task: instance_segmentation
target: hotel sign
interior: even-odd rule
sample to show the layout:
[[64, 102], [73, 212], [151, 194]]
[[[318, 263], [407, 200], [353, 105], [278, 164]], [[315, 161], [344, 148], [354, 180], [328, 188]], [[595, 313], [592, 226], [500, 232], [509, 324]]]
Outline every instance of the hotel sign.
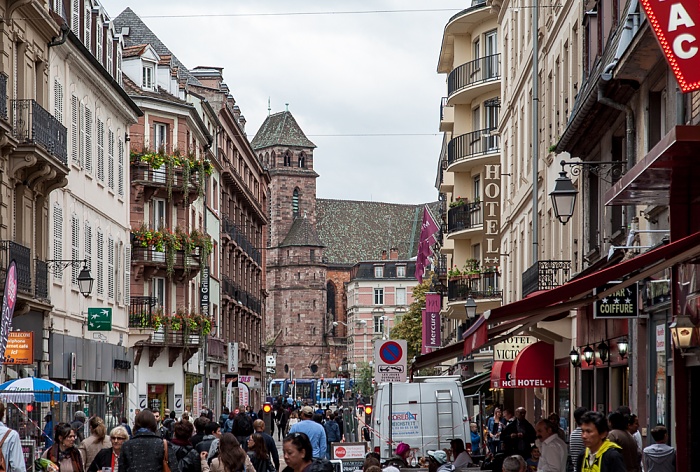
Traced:
[[500, 256], [501, 252], [500, 247], [500, 209], [501, 177], [500, 164], [488, 164], [484, 166], [484, 188], [483, 192], [484, 198], [484, 218], [483, 222], [484, 226], [486, 247], [484, 248], [483, 261], [483, 267], [492, 267], [500, 264]]
[[[601, 299], [594, 302], [594, 318], [611, 318], [615, 319], [636, 318], [639, 316], [639, 297], [638, 284], [635, 284], [619, 290]], [[622, 282], [620, 281], [612, 281], [599, 288], [595, 291], [599, 293], [614, 287]]]
[[536, 342], [536, 338], [528, 336], [513, 336], [504, 342], [496, 344], [494, 347], [494, 361], [514, 361], [519, 353], [523, 349], [528, 345]]
[[700, 89], [700, 56], [699, 52], [700, 40], [700, 2], [695, 1], [691, 2], [656, 0], [640, 0], [658, 41], [670, 67], [676, 77], [679, 86], [684, 93]]

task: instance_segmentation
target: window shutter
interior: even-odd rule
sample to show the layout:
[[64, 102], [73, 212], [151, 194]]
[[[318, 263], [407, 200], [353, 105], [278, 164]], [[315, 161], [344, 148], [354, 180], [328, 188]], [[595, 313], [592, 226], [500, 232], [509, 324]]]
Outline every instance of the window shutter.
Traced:
[[84, 154], [85, 170], [91, 173], [93, 169], [92, 166], [92, 122], [92, 113], [90, 107], [85, 107], [85, 112], [83, 121], [84, 145]]
[[100, 64], [104, 64], [103, 47], [103, 38], [104, 32], [100, 14], [99, 16], [98, 14], [96, 24], [96, 29], [95, 33], [96, 37], [96, 58]]
[[87, 267], [92, 271], [92, 230], [89, 222], [85, 221], [85, 236], [84, 234], [85, 241], [84, 250], [85, 258], [87, 261]]
[[90, 1], [86, 1], [84, 6], [85, 10], [85, 15], [84, 38], [84, 44], [92, 53], [91, 40], [92, 13], [92, 9]]
[[124, 268], [124, 304], [129, 307], [130, 304], [130, 277], [131, 255], [131, 247], [127, 246], [125, 247]]
[[[80, 260], [79, 253], [79, 221], [76, 215], [72, 215], [71, 220], [71, 259], [75, 261]], [[81, 266], [77, 264], [73, 264], [71, 267], [71, 282], [74, 287], [78, 285], [77, 279]]]
[[97, 234], [97, 294], [103, 296], [104, 294], [104, 280], [103, 276], [104, 272], [104, 236], [101, 230], [98, 229]]
[[[63, 214], [61, 206], [57, 203], [55, 203], [53, 209], [53, 255], [55, 260], [59, 260], [63, 259], [62, 249], [63, 241]], [[54, 278], [57, 280], [62, 280], [62, 274], [63, 272], [59, 266], [54, 266]]]
[[110, 238], [109, 236], [107, 244], [107, 275], [108, 299], [115, 299], [115, 288], [114, 267], [115, 263], [114, 240], [111, 236]]
[[63, 88], [61, 83], [55, 78], [54, 85], [54, 115], [57, 120], [63, 124], [64, 123], [63, 108]]
[[118, 145], [117, 149], [118, 155], [118, 196], [124, 196], [124, 144], [121, 138], [118, 141]]
[[78, 124], [79, 119], [78, 115], [79, 111], [78, 104], [78, 100], [76, 96], [72, 94], [71, 101], [71, 151], [72, 161], [77, 164], [80, 165], [79, 148], [78, 141], [79, 137]]
[[114, 133], [112, 129], [109, 129], [108, 134], [108, 156], [107, 165], [108, 185], [110, 189], [115, 190], [114, 161]]
[[97, 176], [98, 180], [103, 181], [105, 180], [104, 145], [104, 125], [102, 121], [98, 117], [97, 122]]
[[71, 3], [72, 7], [71, 20], [71, 28], [76, 35], [80, 38], [80, 0], [72, 0]]
[[111, 31], [107, 31], [107, 40], [105, 46], [107, 54], [107, 63], [106, 68], [110, 75], [114, 76], [113, 63], [113, 57], [114, 41], [111, 34]]

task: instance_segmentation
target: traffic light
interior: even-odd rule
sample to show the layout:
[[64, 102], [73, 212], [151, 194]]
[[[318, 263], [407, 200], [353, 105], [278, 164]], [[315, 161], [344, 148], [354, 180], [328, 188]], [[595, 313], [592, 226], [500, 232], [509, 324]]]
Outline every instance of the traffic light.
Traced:
[[372, 405], [365, 405], [364, 411], [365, 415], [365, 423], [369, 425], [371, 422], [373, 409]]
[[265, 431], [267, 434], [271, 434], [272, 422], [272, 404], [268, 402], [264, 403], [262, 408], [263, 414], [263, 420], [265, 424]]

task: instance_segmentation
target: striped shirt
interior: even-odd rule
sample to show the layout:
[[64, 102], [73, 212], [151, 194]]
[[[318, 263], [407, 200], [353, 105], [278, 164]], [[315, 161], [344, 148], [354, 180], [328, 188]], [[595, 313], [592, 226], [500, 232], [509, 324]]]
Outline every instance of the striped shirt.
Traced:
[[574, 467], [573, 470], [576, 471], [578, 466], [577, 462], [580, 454], [584, 453], [585, 447], [582, 438], [582, 431], [580, 426], [570, 433], [569, 440], [569, 455], [572, 463]]

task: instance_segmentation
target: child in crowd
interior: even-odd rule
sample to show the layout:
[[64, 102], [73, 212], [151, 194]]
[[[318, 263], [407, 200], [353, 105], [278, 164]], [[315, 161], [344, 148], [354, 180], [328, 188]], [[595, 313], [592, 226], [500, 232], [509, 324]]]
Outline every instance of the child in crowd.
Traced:
[[527, 472], [537, 472], [539, 459], [540, 457], [540, 452], [537, 446], [533, 446], [531, 450], [531, 456], [526, 462], [527, 468]]

